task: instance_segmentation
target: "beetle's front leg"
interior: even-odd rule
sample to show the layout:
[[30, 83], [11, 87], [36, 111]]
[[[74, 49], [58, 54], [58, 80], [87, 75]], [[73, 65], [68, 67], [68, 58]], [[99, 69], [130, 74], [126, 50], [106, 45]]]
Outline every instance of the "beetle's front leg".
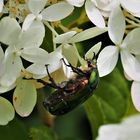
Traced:
[[36, 80], [46, 86], [49, 86], [56, 89], [61, 89], [61, 87], [57, 85], [53, 78], [51, 76], [49, 72], [48, 67], [49, 64], [48, 64], [44, 66], [47, 68], [46, 69], [49, 79], [49, 80], [51, 83], [45, 81], [41, 79]]
[[45, 86], [49, 86], [53, 88], [58, 89], [58, 86], [52, 83], [47, 82], [41, 79], [37, 79], [37, 82], [41, 83]]

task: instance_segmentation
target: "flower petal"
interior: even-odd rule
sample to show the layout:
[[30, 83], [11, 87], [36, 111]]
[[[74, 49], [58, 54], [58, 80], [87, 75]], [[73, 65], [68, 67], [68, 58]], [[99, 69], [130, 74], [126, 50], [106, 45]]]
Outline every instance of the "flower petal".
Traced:
[[2, 47], [0, 45], [0, 60], [4, 58], [4, 53]]
[[30, 26], [34, 20], [36, 18], [34, 14], [31, 14], [27, 15], [27, 16], [24, 21], [22, 25], [22, 31], [26, 31]]
[[113, 71], [113, 70], [116, 65], [118, 58], [118, 52], [119, 52], [117, 47], [113, 46], [108, 46], [104, 48], [100, 53], [97, 60], [97, 65], [100, 77], [102, 77], [108, 74]]
[[5, 67], [3, 62], [4, 58], [4, 53], [2, 47], [0, 45], [0, 78], [2, 76], [5, 70]]
[[121, 46], [124, 48], [128, 48], [131, 53], [136, 54], [140, 54], [140, 46], [139, 48], [140, 40], [139, 38], [140, 34], [140, 28], [137, 28], [128, 33], [123, 42]]
[[55, 71], [60, 68], [62, 64], [60, 60], [62, 58], [63, 58], [62, 54], [57, 52], [53, 52], [49, 54], [48, 53], [47, 59], [43, 62], [39, 64], [39, 63], [32, 64], [32, 65], [27, 68], [27, 72], [28, 71], [34, 74], [39, 75], [47, 75], [47, 73], [45, 65], [47, 64], [49, 65], [48, 67], [49, 73], [51, 73]]
[[2, 12], [3, 8], [3, 4], [4, 6], [3, 1], [4, 0], [1, 0], [0, 3], [0, 12]]
[[127, 74], [124, 70], [124, 74], [125, 78], [129, 81], [132, 81], [133, 79], [127, 75]]
[[123, 14], [119, 6], [116, 6], [112, 11], [109, 17], [108, 26], [108, 31], [110, 39], [116, 44], [119, 45], [121, 44], [124, 34], [125, 30], [125, 19]]
[[0, 77], [4, 74], [5, 70], [5, 66], [3, 61], [4, 60], [0, 59]]
[[110, 124], [101, 126], [99, 130], [99, 136], [95, 139], [98, 140], [139, 140], [140, 135], [139, 130], [140, 132], [140, 124], [139, 126], [140, 119], [140, 115], [134, 115], [130, 117], [125, 119], [122, 123], [116, 124]]
[[137, 13], [132, 13], [132, 15], [133, 15], [140, 18], [140, 11]]
[[21, 56], [26, 60], [32, 62], [42, 63], [43, 60], [44, 62], [47, 58], [48, 52], [40, 48], [34, 47], [27, 47], [29, 48], [24, 48], [22, 51], [22, 52]]
[[95, 53], [96, 56], [99, 51], [101, 47], [101, 42], [100, 42], [96, 44], [88, 50], [89, 51], [85, 54], [85, 58], [92, 59], [94, 55], [93, 53]]
[[0, 22], [0, 41], [5, 44], [10, 45], [8, 44], [12, 44], [16, 42], [18, 37], [21, 30], [21, 28], [17, 21], [13, 18], [8, 17], [4, 17]]
[[20, 73], [22, 68], [23, 67], [22, 62], [19, 56], [17, 56], [14, 54], [10, 54], [5, 58], [4, 62], [5, 64], [5, 71], [0, 80], [1, 85], [6, 86], [11, 86], [16, 80], [19, 75], [20, 77]]
[[64, 60], [66, 64], [65, 64], [62, 62], [63, 71], [66, 77], [69, 78], [73, 75], [73, 71], [72, 71], [71, 67], [66, 66], [67, 63], [69, 65], [68, 61], [64, 58]]
[[73, 36], [78, 32], [74, 31], [70, 31], [68, 32], [67, 32], [63, 34], [56, 36], [56, 38], [54, 38], [54, 42], [59, 44], [62, 43], [68, 43], [69, 41], [72, 37]]
[[6, 99], [2, 97], [0, 97], [0, 115], [1, 113], [0, 118], [0, 125], [4, 125], [8, 124], [8, 122], [12, 120], [14, 118], [15, 114], [14, 108], [13, 107], [11, 103]]
[[36, 15], [45, 7], [47, 0], [29, 0], [28, 2], [28, 6], [31, 12]]
[[72, 37], [69, 41], [69, 43], [74, 43], [79, 42], [93, 38], [101, 34], [106, 32], [107, 30], [107, 28], [103, 28], [93, 27], [91, 28], [89, 28], [79, 33], [78, 33]]
[[89, 0], [86, 0], [85, 7], [86, 12], [88, 17], [91, 21], [93, 23], [97, 26], [101, 28], [104, 28], [105, 26], [105, 22], [103, 16], [102, 16], [100, 11], [96, 8], [93, 2]]
[[16, 85], [15, 83], [9, 86], [4, 86], [0, 85], [0, 94], [4, 93], [13, 89]]
[[78, 58], [77, 54], [77, 50], [73, 45], [65, 44], [63, 47], [62, 52], [63, 50], [63, 54], [68, 61], [70, 63], [74, 66], [77, 66]]
[[124, 8], [129, 12], [136, 13], [140, 12], [140, 1], [136, 0], [121, 0], [120, 2], [123, 8]]
[[121, 59], [124, 70], [129, 77], [136, 81], [140, 81], [140, 64], [138, 60], [131, 54], [126, 50], [121, 50]]
[[113, 9], [116, 4], [118, 4], [118, 0], [111, 0], [113, 1], [105, 0], [106, 1], [102, 0], [90, 0], [93, 1], [95, 3], [96, 7], [97, 7], [103, 11], [108, 12], [109, 12]]
[[41, 12], [41, 14], [44, 20], [50, 21], [53, 22], [51, 21], [56, 21], [64, 19], [66, 17], [71, 14], [74, 9], [75, 8], [71, 5], [65, 2], [58, 2], [60, 3], [52, 4], [54, 5], [48, 7]]
[[26, 47], [38, 47], [42, 44], [44, 36], [45, 36], [45, 29], [43, 23], [39, 21], [35, 20], [34, 21], [28, 30], [22, 32], [17, 44], [16, 45], [15, 47], [21, 49], [25, 48]]
[[31, 65], [26, 69], [26, 70], [31, 73], [38, 76], [38, 74], [40, 78], [40, 75], [44, 75], [44, 77], [47, 75], [46, 72], [45, 64], [41, 64], [35, 63]]
[[132, 100], [134, 105], [136, 109], [140, 112], [140, 82], [133, 81], [135, 82], [132, 83], [131, 92]]
[[72, 5], [77, 7], [81, 7], [84, 3], [85, 0], [75, 0], [77, 1], [71, 0], [66, 0], [68, 3]]
[[[47, 74], [42, 75], [38, 75], [33, 73], [32, 76], [34, 79], [41, 79], [45, 77], [46, 75]], [[44, 67], [43, 66], [43, 68], [44, 68]]]
[[32, 81], [27, 80], [23, 80], [19, 83], [18, 84], [14, 92], [13, 97], [13, 103], [16, 111], [20, 116], [25, 117], [29, 115], [32, 111], [36, 103], [37, 97], [36, 89], [34, 85], [30, 82]]

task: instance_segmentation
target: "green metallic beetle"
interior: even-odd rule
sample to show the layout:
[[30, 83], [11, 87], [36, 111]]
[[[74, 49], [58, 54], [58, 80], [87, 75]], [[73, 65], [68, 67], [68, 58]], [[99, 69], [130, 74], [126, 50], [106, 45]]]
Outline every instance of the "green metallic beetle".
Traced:
[[75, 108], [79, 105], [87, 100], [93, 94], [93, 90], [96, 89], [97, 86], [99, 82], [99, 76], [95, 59], [91, 59], [86, 60], [87, 64], [86, 68], [84, 69], [82, 69], [74, 67], [70, 64], [66, 64], [64, 60], [63, 58], [62, 60], [66, 66], [71, 67], [74, 73], [75, 71], [76, 75], [67, 81], [63, 81], [62, 83], [58, 84], [55, 83], [53, 78], [50, 75], [47, 67], [47, 72], [50, 79], [51, 83], [47, 83], [44, 81], [40, 80], [43, 84], [48, 85], [56, 89], [56, 91], [55, 91], [47, 97], [43, 103], [44, 106], [51, 114], [56, 115], [61, 115], [65, 114], [69, 112]]

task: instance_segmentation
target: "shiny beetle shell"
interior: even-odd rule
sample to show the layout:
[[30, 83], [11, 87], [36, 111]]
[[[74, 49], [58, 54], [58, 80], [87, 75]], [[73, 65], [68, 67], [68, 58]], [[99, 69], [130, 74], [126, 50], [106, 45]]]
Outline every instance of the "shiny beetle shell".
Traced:
[[[99, 82], [99, 76], [96, 64], [93, 60], [87, 60], [87, 66], [84, 70], [80, 69], [80, 72], [76, 74], [76, 76], [71, 79], [68, 80], [61, 83], [60, 84], [60, 88], [62, 84], [63, 86], [63, 87], [58, 89], [48, 96], [43, 103], [44, 106], [51, 114], [56, 115], [61, 115], [65, 114], [69, 112], [75, 108], [79, 105], [86, 101], [94, 92], [93, 92], [96, 88]], [[79, 71], [79, 67], [74, 69], [78, 69]]]

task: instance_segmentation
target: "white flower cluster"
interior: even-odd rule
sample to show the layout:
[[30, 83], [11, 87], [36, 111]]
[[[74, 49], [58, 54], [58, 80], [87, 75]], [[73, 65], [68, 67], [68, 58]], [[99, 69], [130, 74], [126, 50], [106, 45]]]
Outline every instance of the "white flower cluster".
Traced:
[[139, 126], [140, 119], [140, 115], [133, 115], [133, 116], [126, 118], [119, 124], [109, 124], [101, 126], [99, 130], [99, 136], [95, 139], [98, 140], [139, 140], [140, 136], [140, 132], [139, 134], [140, 128], [140, 124]]
[[[70, 77], [71, 73], [71, 69], [65, 66], [60, 60], [62, 57], [76, 67], [78, 60], [82, 65], [84, 62], [80, 56], [75, 46], [75, 43], [89, 39], [99, 35], [107, 31], [111, 40], [115, 45], [106, 46], [99, 54], [97, 62], [100, 78], [112, 72], [116, 65], [120, 54], [122, 64], [125, 76], [133, 81], [131, 92], [132, 94], [132, 99], [136, 109], [140, 111], [140, 46], [139, 48], [140, 40], [140, 22], [138, 19], [140, 16], [140, 2], [136, 0], [69, 0], [57, 2], [50, 5], [50, 0], [28, 0], [20, 4], [19, 0], [6, 1], [4, 6], [4, 1], [0, 0], [0, 10], [1, 14], [0, 27], [0, 40], [1, 44], [0, 49], [0, 93], [4, 93], [16, 87], [16, 91], [13, 96], [13, 101], [14, 107], [18, 114], [22, 116], [28, 116], [35, 106], [36, 98], [35, 90], [31, 93], [34, 98], [33, 103], [30, 103], [28, 107], [28, 112], [25, 111], [25, 106], [21, 107], [17, 102], [24, 104], [31, 101], [27, 98], [25, 103], [21, 96], [17, 91], [21, 89], [18, 86], [19, 81], [28, 74], [32, 76], [32, 78], [37, 79], [43, 78], [47, 76], [45, 64], [49, 64], [48, 69], [50, 73], [52, 73], [62, 68], [63, 71], [66, 77]], [[64, 33], [59, 35], [55, 30], [53, 22], [60, 21], [74, 12], [74, 8], [85, 6], [85, 11], [88, 18], [95, 26], [80, 32], [72, 31], [69, 30]], [[0, 115], [0, 124], [4, 125], [14, 118], [14, 110], [9, 101], [0, 96], [0, 104], [4, 107], [6, 103], [6, 106], [10, 116], [4, 120]], [[43, 40], [47, 38], [46, 31], [46, 27], [52, 31], [53, 41], [53, 47], [52, 45], [53, 52], [49, 53], [41, 47]], [[93, 51], [97, 54], [101, 46], [101, 42], [92, 47], [85, 55], [86, 57], [90, 57]], [[25, 67], [23, 63], [26, 59], [29, 63], [28, 67]], [[128, 29], [132, 30], [127, 34]], [[18, 8], [15, 6], [18, 2]], [[22, 14], [18, 13], [22, 10]], [[127, 21], [129, 25], [125, 25]], [[1, 109], [0, 114], [2, 114]]]

